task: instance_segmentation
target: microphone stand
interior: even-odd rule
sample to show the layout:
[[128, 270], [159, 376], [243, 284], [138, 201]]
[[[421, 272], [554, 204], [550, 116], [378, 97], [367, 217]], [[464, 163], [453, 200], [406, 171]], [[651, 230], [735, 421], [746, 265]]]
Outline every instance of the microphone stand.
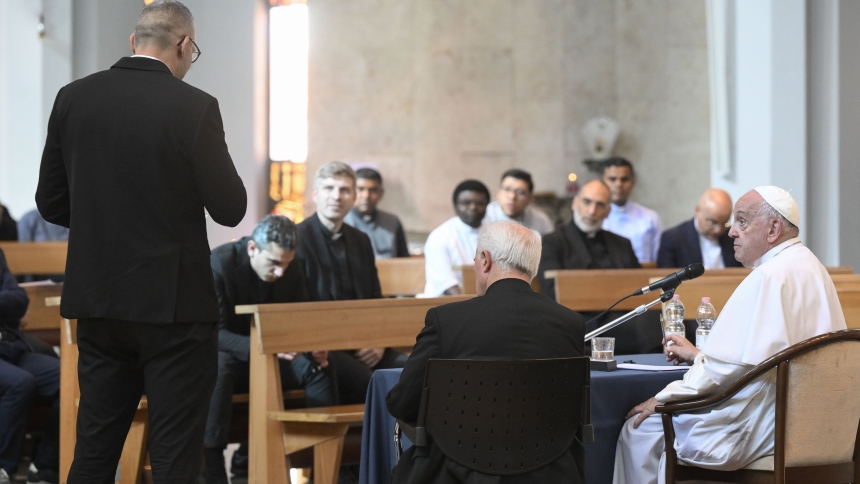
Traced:
[[641, 305], [626, 314], [599, 328], [585, 335], [585, 341], [587, 342], [596, 337], [612, 329], [637, 316], [642, 314], [647, 310], [659, 303], [664, 303], [672, 299], [675, 289], [676, 288], [663, 292], [659, 298], [645, 305]]

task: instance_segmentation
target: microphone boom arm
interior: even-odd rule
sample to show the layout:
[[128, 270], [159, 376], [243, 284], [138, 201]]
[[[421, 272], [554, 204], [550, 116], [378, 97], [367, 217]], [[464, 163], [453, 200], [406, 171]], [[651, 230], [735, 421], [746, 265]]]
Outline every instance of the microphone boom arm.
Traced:
[[659, 303], [664, 303], [672, 299], [675, 289], [673, 289], [666, 291], [657, 299], [647, 304], [639, 306], [633, 310], [618, 318], [585, 335], [585, 341], [587, 342], [596, 337], [612, 329], [637, 316], [642, 314], [647, 310]]

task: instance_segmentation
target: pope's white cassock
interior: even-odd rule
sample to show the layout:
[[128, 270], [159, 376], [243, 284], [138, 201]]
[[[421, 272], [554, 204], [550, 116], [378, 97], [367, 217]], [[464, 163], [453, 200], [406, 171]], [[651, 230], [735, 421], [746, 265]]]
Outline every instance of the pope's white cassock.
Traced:
[[[730, 385], [756, 365], [790, 346], [817, 335], [847, 328], [833, 282], [822, 263], [795, 237], [771, 249], [755, 262], [753, 270], [736, 289], [719, 316], [704, 347], [683, 379], [672, 383], [657, 395], [656, 399], [662, 403], [711, 394]], [[774, 434], [776, 375], [775, 370], [754, 381], [726, 402], [710, 409], [678, 415], [673, 419], [676, 436], [675, 448], [679, 459], [703, 467], [726, 470], [735, 470], [774, 452]], [[645, 419], [637, 430], [633, 428], [634, 415], [623, 427], [616, 449], [614, 484], [665, 482], [665, 461], [662, 423], [658, 413]]]

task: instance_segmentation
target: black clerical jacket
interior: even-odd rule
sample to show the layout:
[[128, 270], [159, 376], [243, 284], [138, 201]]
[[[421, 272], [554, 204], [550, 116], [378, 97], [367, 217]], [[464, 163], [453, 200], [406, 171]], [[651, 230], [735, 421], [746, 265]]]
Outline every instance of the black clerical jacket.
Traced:
[[[583, 356], [585, 327], [579, 314], [532, 290], [527, 282], [516, 279], [502, 279], [492, 284], [483, 296], [430, 309], [425, 317], [425, 326], [416, 338], [416, 343], [397, 384], [387, 395], [387, 409], [396, 418], [409, 422], [417, 419], [427, 364], [430, 358], [453, 359], [528, 359], [574, 357]], [[468, 469], [448, 459], [432, 442], [424, 448], [412, 447], [404, 453], [395, 469], [393, 484], [420, 483], [444, 484], [465, 482], [506, 484], [523, 483], [583, 483], [582, 474], [581, 445], [575, 442], [570, 454], [564, 454], [555, 461], [530, 473], [501, 477], [485, 475]]]
[[551, 298], [555, 299], [555, 287], [554, 280], [544, 278], [544, 272], [548, 270], [567, 269], [607, 269], [640, 268], [641, 266], [636, 256], [629, 239], [605, 230], [601, 231], [606, 244], [606, 249], [612, 265], [604, 267], [594, 267], [594, 263], [581, 233], [571, 220], [570, 223], [560, 226], [554, 232], [543, 237], [541, 258], [538, 275], [538, 279], [542, 292]]
[[167, 66], [159, 60], [141, 57], [128, 57], [120, 59], [112, 68], [70, 83], [58, 92], [49, 120], [36, 197], [37, 207], [46, 221], [71, 229], [60, 313], [68, 319], [101, 318], [154, 323], [218, 321], [219, 313], [209, 258], [210, 254], [206, 228], [206, 212], [216, 223], [235, 227], [244, 217], [247, 199], [245, 189], [228, 152], [218, 102], [213, 97], [173, 76]]
[[281, 277], [268, 284], [269, 293], [265, 300], [253, 300], [251, 284], [258, 284], [259, 278], [251, 267], [247, 247], [249, 236], [236, 241], [221, 245], [213, 250], [210, 258], [220, 310], [219, 329], [242, 335], [249, 335], [251, 315], [237, 315], [234, 308], [238, 305], [276, 303], [304, 302], [309, 300], [304, 276], [301, 265], [295, 261], [291, 262]]
[[[666, 268], [678, 268], [685, 267], [691, 264], [703, 262], [699, 235], [695, 228], [693, 218], [673, 228], [666, 231], [662, 234], [657, 259], [657, 267]], [[742, 267], [741, 263], [734, 258], [733, 240], [725, 231], [718, 240], [721, 248], [722, 258], [725, 267]]]
[[[308, 285], [308, 293], [311, 301], [329, 301], [346, 299], [340, 291], [340, 272], [337, 263], [328, 246], [329, 231], [323, 226], [316, 212], [298, 225], [299, 243], [295, 259], [302, 265]], [[382, 298], [381, 288], [376, 270], [374, 254], [370, 240], [366, 234], [344, 223], [341, 232], [346, 248], [356, 299]]]

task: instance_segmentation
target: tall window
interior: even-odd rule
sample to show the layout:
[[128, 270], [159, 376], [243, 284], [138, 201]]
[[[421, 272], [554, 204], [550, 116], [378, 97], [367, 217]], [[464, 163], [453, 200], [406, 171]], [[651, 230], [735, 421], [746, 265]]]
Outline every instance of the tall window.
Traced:
[[298, 222], [303, 218], [305, 179], [305, 167], [308, 151], [308, 8], [302, 1], [284, 0], [270, 0], [273, 5], [269, 12], [269, 153], [272, 164], [270, 174], [270, 197], [276, 204], [273, 212], [285, 215]]

